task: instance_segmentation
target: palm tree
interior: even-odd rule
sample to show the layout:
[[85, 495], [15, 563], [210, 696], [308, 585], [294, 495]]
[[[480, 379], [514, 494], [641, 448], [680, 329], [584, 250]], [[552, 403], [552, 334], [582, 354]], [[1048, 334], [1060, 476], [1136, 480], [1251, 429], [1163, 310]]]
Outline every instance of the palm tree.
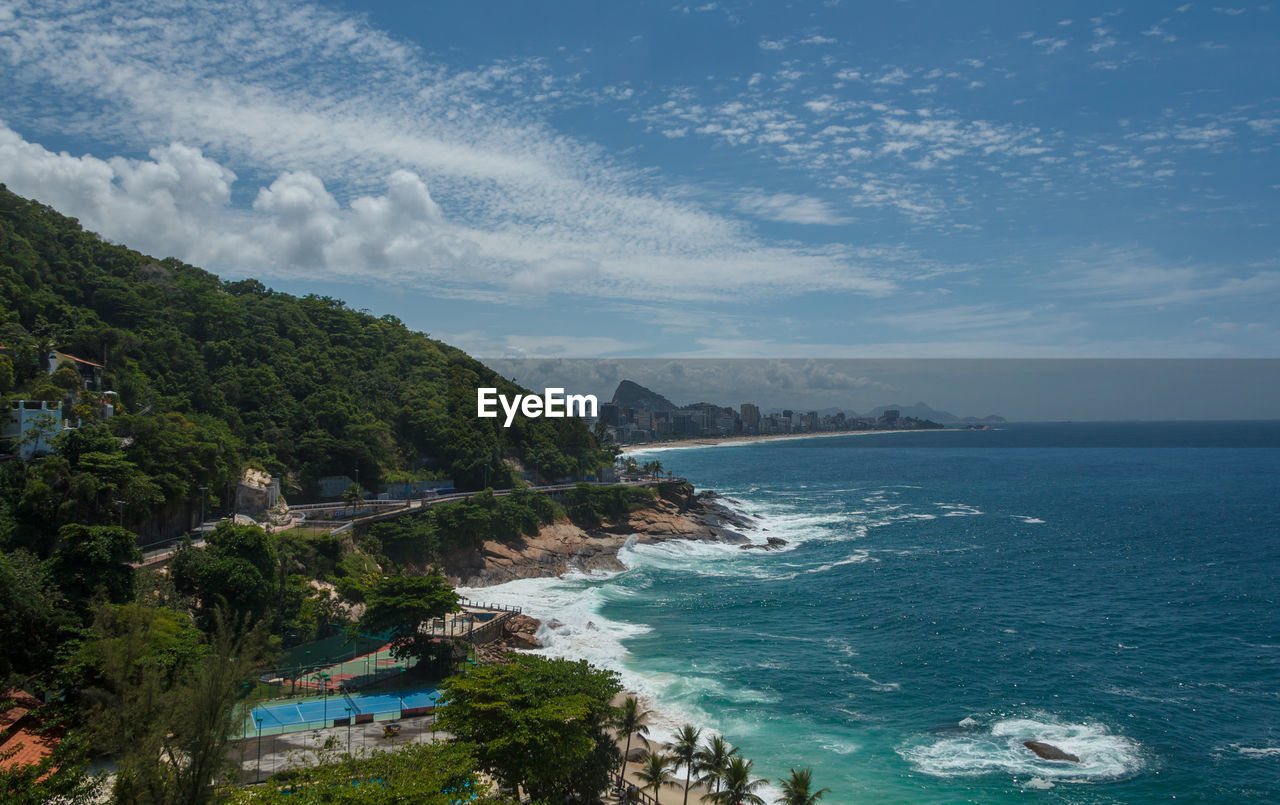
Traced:
[[695, 758], [696, 770], [702, 775], [697, 779], [698, 784], [711, 788], [718, 793], [720, 786], [721, 778], [726, 769], [731, 758], [738, 753], [738, 748], [731, 748], [727, 741], [721, 736], [712, 736], [704, 749], [699, 750]]
[[660, 787], [679, 787], [678, 783], [672, 779], [677, 762], [675, 757], [655, 752], [651, 752], [647, 757], [643, 766], [636, 773], [636, 777], [645, 785], [641, 788], [652, 788], [655, 801], [660, 804], [659, 791]]
[[672, 756], [678, 763], [686, 768], [686, 779], [684, 785], [684, 805], [687, 805], [691, 777], [699, 747], [699, 743], [701, 736], [701, 730], [690, 724], [686, 724], [676, 733], [675, 740], [669, 747], [672, 752]]
[[765, 780], [752, 778], [752, 762], [741, 757], [732, 757], [729, 762], [722, 776], [723, 788], [711, 796], [711, 800], [718, 805], [765, 805], [764, 800], [754, 792], [765, 784]]
[[825, 793], [831, 791], [826, 787], [810, 794], [810, 789], [812, 785], [812, 768], [806, 768], [799, 771], [791, 769], [789, 779], [779, 781], [783, 789], [783, 797], [779, 805], [816, 805]]
[[632, 737], [638, 735], [647, 747], [648, 726], [647, 722], [652, 713], [648, 710], [641, 707], [636, 697], [630, 696], [625, 699], [615, 722], [618, 731], [626, 736], [626, 746], [623, 756], [623, 769], [625, 770]]

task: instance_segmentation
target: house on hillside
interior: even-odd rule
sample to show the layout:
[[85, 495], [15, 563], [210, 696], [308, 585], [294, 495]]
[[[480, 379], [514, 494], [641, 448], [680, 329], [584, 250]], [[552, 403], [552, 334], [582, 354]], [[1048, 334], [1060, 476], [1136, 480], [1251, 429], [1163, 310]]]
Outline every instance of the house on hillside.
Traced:
[[8, 770], [12, 768], [37, 764], [53, 754], [63, 737], [62, 729], [57, 727], [45, 729], [43, 719], [36, 713], [42, 705], [41, 701], [23, 690], [15, 688], [0, 694], [0, 769]]
[[8, 441], [8, 449], [25, 460], [52, 451], [52, 439], [66, 427], [61, 402], [48, 402], [36, 400], [18, 400], [0, 421], [0, 437]]
[[54, 350], [47, 355], [47, 374], [52, 375], [61, 365], [69, 364], [78, 372], [85, 387], [94, 390], [101, 390], [104, 365], [80, 358], [73, 355]]

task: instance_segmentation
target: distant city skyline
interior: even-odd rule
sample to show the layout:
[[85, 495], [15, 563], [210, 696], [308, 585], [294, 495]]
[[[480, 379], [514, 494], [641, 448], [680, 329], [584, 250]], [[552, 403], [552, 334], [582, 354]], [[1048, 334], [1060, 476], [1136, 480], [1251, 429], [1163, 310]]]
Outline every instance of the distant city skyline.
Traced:
[[920, 402], [960, 418], [994, 415], [1017, 421], [1096, 420], [1183, 420], [1280, 419], [1280, 360], [963, 360], [771, 359], [767, 360], [657, 359], [590, 360], [586, 359], [488, 359], [486, 364], [527, 388], [563, 387], [572, 393], [595, 394], [603, 404], [609, 401], [621, 380], [630, 380], [666, 397], [679, 406], [705, 402], [739, 410], [743, 403], [755, 404], [763, 411], [786, 408], [804, 412], [837, 409], [864, 414], [877, 407], [897, 404], [906, 408]]
[[1280, 147], [1280, 10], [1267, 5], [943, 2], [743, 4], [716, 2], [406, 4], [380, 0], [211, 4], [185, 0], [12, 0], [0, 8], [0, 71], [6, 94], [0, 118], [0, 182], [80, 219], [88, 229], [158, 257], [175, 256], [234, 280], [252, 276], [279, 290], [335, 296], [484, 357], [1280, 357]]

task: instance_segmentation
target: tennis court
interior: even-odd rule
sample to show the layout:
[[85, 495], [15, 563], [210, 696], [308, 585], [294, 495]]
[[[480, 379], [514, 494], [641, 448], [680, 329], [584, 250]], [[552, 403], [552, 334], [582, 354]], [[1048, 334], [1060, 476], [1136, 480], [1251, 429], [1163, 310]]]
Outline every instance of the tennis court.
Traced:
[[255, 707], [252, 711], [253, 721], [263, 730], [279, 729], [311, 724], [329, 723], [334, 719], [367, 714], [377, 717], [392, 714], [399, 715], [402, 711], [435, 706], [439, 698], [439, 692], [434, 688], [419, 689], [377, 694], [367, 694], [350, 696], [343, 694], [331, 695], [324, 699], [312, 699]]

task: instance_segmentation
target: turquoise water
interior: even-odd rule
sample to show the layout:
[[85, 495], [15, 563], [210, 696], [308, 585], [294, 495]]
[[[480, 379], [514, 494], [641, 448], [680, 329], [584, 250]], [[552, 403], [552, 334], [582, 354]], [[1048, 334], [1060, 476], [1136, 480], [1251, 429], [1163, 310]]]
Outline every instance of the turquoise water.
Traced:
[[[1000, 431], [846, 437], [666, 451], [652, 455], [702, 489], [715, 489], [758, 518], [753, 541], [777, 535], [790, 541], [783, 552], [744, 551], [732, 546], [677, 542], [625, 550], [626, 572], [606, 577], [521, 581], [481, 593], [564, 623], [545, 632], [550, 652], [584, 657], [622, 672], [626, 683], [654, 701], [662, 730], [687, 720], [720, 731], [775, 781], [792, 767], [812, 766], [817, 784], [833, 789], [826, 802], [1278, 802], [1280, 792], [1280, 425], [1011, 425]], [[1044, 740], [1081, 756], [1079, 765], [1040, 761], [1021, 746], [1028, 739]]]

